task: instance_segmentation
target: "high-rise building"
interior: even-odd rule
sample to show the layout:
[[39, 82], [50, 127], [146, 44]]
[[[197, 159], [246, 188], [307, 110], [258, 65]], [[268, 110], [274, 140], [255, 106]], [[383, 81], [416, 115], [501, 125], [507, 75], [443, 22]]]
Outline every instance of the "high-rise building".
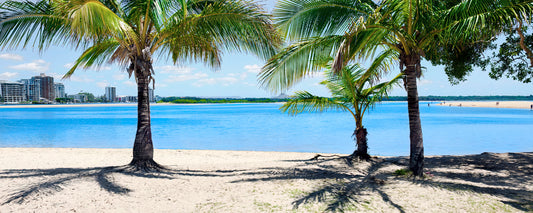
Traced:
[[24, 84], [24, 91], [25, 97], [27, 101], [34, 101], [39, 102], [40, 100], [40, 85], [41, 79], [22, 79], [17, 82]]
[[65, 87], [62, 83], [55, 83], [54, 85], [55, 97], [58, 98], [66, 98]]
[[18, 103], [22, 102], [26, 100], [24, 92], [24, 84], [20, 83], [12, 83], [2, 82], [4, 83], [0, 83], [0, 97], [1, 95], [0, 101], [3, 103]]
[[149, 102], [155, 102], [155, 98], [154, 91], [152, 88], [149, 88]]
[[40, 81], [39, 90], [40, 88], [40, 99], [44, 99], [46, 101], [51, 102], [55, 101], [55, 94], [54, 81], [53, 77], [49, 76], [47, 76], [43, 73], [41, 73], [40, 76], [35, 76], [31, 78], [31, 81], [37, 82]]
[[106, 101], [111, 102], [115, 102], [117, 97], [116, 96], [116, 87], [106, 87], [105, 90], [105, 97]]

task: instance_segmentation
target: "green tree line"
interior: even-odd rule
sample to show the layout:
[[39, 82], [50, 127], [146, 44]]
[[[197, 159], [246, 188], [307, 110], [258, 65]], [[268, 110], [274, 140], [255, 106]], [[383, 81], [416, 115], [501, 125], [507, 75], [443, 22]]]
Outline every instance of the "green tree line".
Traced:
[[161, 99], [158, 103], [166, 103], [187, 104], [191, 104], [214, 103], [266, 103], [285, 102], [289, 100], [287, 99], [282, 99], [260, 98], [244, 98], [240, 99], [234, 98], [210, 98], [188, 97], [166, 97]]

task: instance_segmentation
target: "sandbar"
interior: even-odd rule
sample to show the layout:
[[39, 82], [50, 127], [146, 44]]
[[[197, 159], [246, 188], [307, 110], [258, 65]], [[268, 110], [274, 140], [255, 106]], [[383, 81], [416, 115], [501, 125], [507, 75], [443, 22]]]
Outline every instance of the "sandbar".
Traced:
[[431, 156], [426, 158], [426, 178], [415, 180], [407, 175], [393, 175], [408, 165], [407, 157], [373, 157], [370, 162], [348, 162], [345, 155], [308, 153], [190, 150], [155, 150], [154, 160], [167, 167], [165, 171], [148, 173], [131, 171], [124, 167], [131, 159], [131, 149], [35, 148], [0, 148], [0, 212], [321, 212], [330, 210], [352, 212], [522, 212], [533, 211], [533, 152], [515, 153], [488, 153], [460, 156]]
[[526, 109], [531, 109], [531, 106], [533, 106], [533, 101], [445, 101], [447, 102], [442, 102], [435, 105], [443, 106], [460, 107], [475, 107], [496, 108], [505, 108]]

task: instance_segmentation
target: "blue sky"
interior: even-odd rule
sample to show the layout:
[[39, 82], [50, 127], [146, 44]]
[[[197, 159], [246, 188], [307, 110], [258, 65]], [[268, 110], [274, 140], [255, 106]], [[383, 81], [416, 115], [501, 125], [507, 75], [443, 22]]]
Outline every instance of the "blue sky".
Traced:
[[[257, 74], [264, 62], [251, 55], [236, 53], [225, 53], [222, 65], [218, 71], [214, 71], [200, 64], [183, 64], [175, 65], [170, 61], [156, 60], [154, 65], [156, 74], [156, 95], [165, 96], [190, 96], [223, 97], [235, 96], [244, 97], [270, 97], [275, 95], [259, 87], [257, 83]], [[70, 79], [61, 80], [62, 75], [67, 72], [69, 66], [82, 51], [75, 51], [67, 47], [52, 47], [46, 51], [41, 54], [31, 49], [12, 51], [0, 51], [0, 80], [15, 81], [23, 78], [27, 78], [44, 73], [55, 77], [55, 81], [63, 83], [68, 94], [74, 94], [81, 91], [90, 92], [96, 95], [103, 95], [105, 86], [116, 86], [118, 95], [136, 95], [135, 79], [129, 79], [126, 72], [117, 65], [107, 65], [98, 70], [78, 70]], [[427, 62], [423, 62], [423, 66], [428, 67], [423, 76], [419, 81], [419, 95], [533, 95], [533, 84], [525, 84], [508, 79], [503, 79], [496, 81], [489, 78], [487, 73], [477, 69], [469, 76], [467, 81], [453, 86], [448, 83], [443, 67], [435, 67]], [[286, 93], [291, 94], [297, 90], [306, 90], [318, 95], [329, 96], [327, 90], [317, 83], [322, 80], [321, 74], [306, 79]], [[395, 88], [390, 95], [399, 96], [406, 96], [404, 88]], [[273, 1], [266, 1], [267, 9], [272, 9]], [[391, 73], [398, 73], [400, 69], [396, 67]]]

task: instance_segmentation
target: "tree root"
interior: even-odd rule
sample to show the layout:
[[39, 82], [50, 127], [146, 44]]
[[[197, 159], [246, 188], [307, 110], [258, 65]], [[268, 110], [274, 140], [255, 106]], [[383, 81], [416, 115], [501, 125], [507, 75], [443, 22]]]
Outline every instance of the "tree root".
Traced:
[[130, 169], [133, 171], [153, 172], [160, 172], [164, 170], [168, 170], [167, 168], [159, 164], [152, 159], [148, 160], [141, 160], [133, 159], [128, 165], [129, 169]]
[[371, 156], [370, 155], [366, 153], [362, 153], [362, 154], [357, 152], [357, 149], [355, 152], [348, 156], [348, 159], [353, 160], [351, 161], [356, 160], [360, 160], [367, 161], [371, 159]]

